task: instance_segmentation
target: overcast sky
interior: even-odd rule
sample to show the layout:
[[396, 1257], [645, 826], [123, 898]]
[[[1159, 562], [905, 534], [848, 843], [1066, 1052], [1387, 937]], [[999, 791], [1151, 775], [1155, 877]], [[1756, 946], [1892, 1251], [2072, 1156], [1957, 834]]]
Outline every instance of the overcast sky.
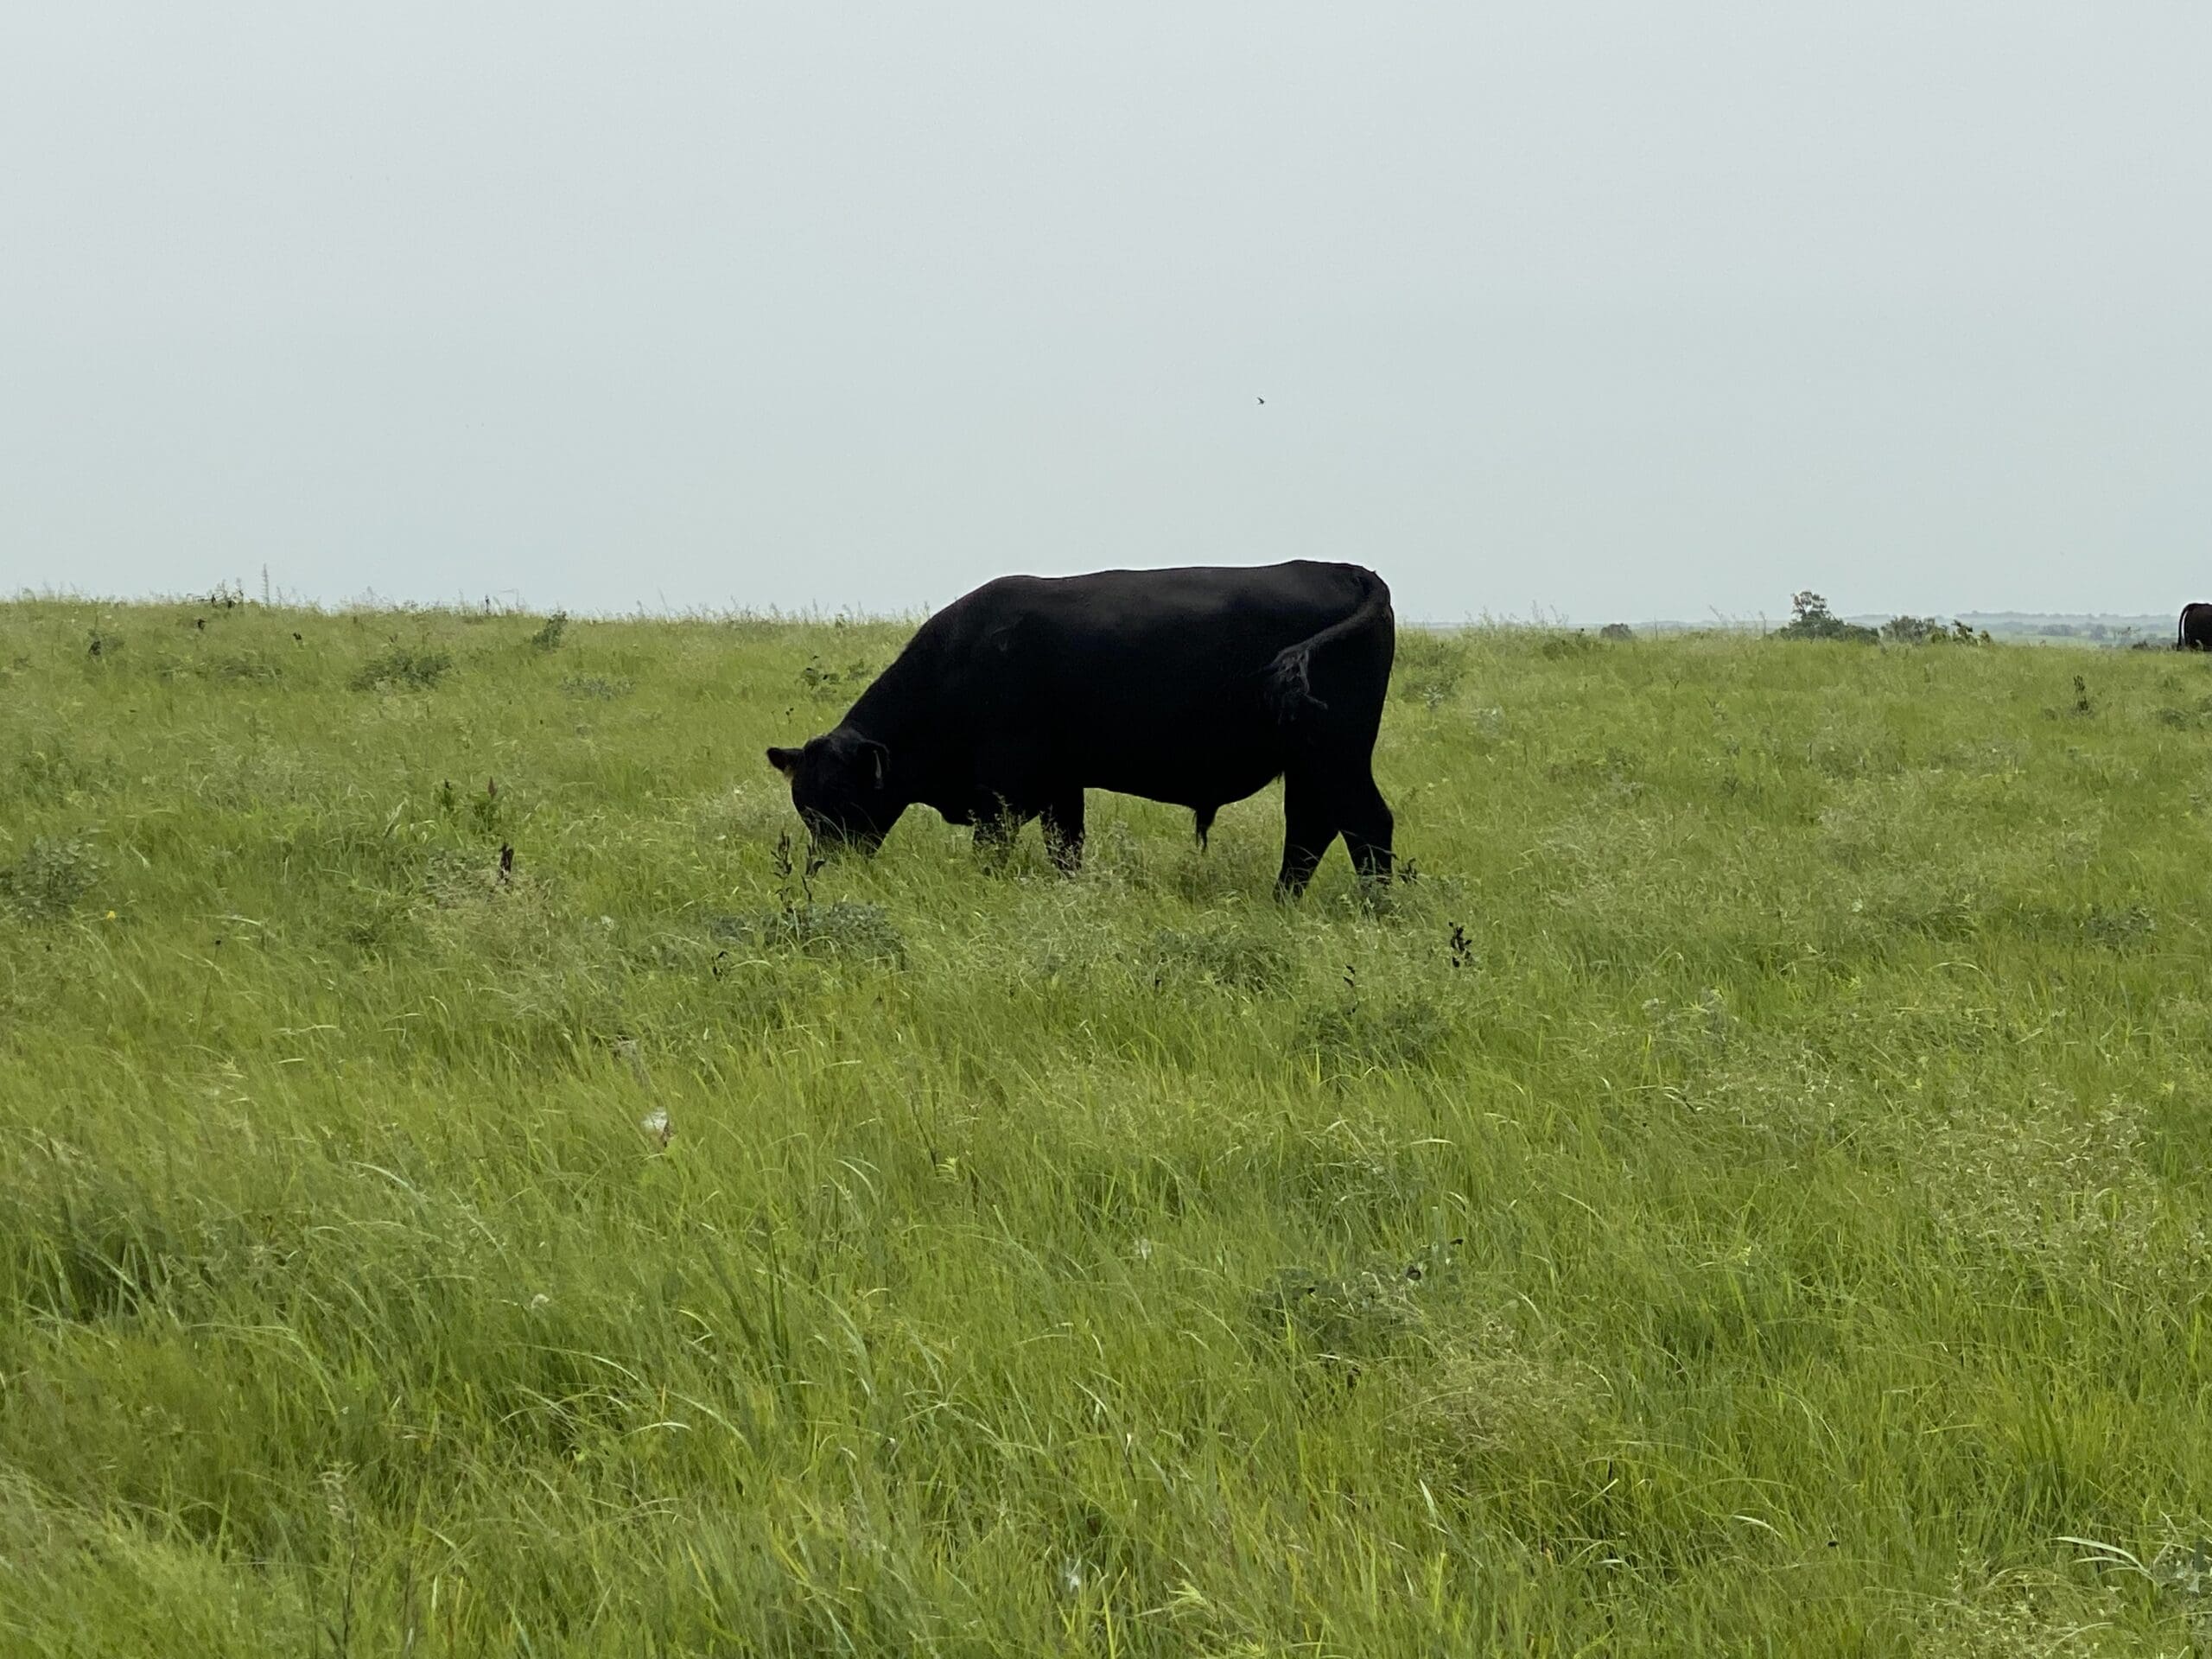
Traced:
[[1341, 556], [1382, 570], [1408, 619], [1555, 613], [1580, 620], [1778, 613], [1807, 584], [1846, 612], [2012, 608], [2167, 612], [2212, 592], [2212, 11], [2190, 3], [1743, 4], [883, 6], [71, 3], [9, 7], [0, 23], [0, 586], [137, 595], [261, 580], [319, 600], [510, 596], [542, 607], [935, 606], [1003, 571]]

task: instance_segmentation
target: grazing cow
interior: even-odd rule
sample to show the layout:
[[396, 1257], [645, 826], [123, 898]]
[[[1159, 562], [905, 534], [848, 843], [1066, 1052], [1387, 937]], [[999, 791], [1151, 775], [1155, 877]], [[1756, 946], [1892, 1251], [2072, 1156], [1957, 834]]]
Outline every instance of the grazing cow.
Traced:
[[2180, 613], [2177, 650], [2212, 650], [2212, 603], [2200, 601], [2185, 604]]
[[1087, 786], [1190, 807], [1202, 844], [1219, 807], [1285, 779], [1286, 842], [1277, 890], [1295, 896], [1339, 834], [1362, 877], [1387, 881], [1391, 872], [1393, 817], [1375, 784], [1370, 765], [1395, 652], [1395, 621], [1388, 587], [1374, 572], [1355, 565], [1300, 561], [1268, 567], [1117, 570], [1062, 578], [1007, 576], [988, 582], [932, 616], [830, 732], [766, 757], [790, 780], [794, 805], [817, 841], [875, 849], [908, 805], [927, 804], [954, 824], [973, 824], [978, 846], [996, 847], [1030, 817], [1040, 817], [1055, 861], [1071, 871], [1080, 862]]

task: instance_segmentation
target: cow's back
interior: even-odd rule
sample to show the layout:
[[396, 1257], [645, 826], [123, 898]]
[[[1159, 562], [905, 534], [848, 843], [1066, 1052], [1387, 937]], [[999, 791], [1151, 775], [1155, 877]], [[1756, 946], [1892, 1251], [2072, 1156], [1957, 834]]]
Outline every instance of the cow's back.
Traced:
[[1074, 783], [1200, 806], [1243, 798], [1283, 772], [1300, 743], [1348, 716], [1373, 731], [1362, 709], [1339, 709], [1325, 683], [1311, 719], [1285, 719], [1268, 696], [1268, 672], [1280, 655], [1351, 617], [1378, 591], [1384, 598], [1380, 642], [1353, 642], [1368, 672], [1336, 672], [1353, 702], [1378, 709], [1390, 664], [1387, 593], [1377, 577], [1355, 566], [1302, 562], [1257, 569], [1212, 568], [1103, 572], [1068, 578], [1006, 577], [959, 601], [957, 648], [969, 692], [963, 714], [990, 731], [1018, 733]]

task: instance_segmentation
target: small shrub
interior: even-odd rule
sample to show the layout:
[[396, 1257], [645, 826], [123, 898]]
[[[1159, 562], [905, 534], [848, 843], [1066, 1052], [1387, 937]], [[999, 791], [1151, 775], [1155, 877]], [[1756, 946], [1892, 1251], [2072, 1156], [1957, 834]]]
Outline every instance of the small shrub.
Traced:
[[351, 687], [357, 690], [372, 690], [392, 687], [403, 689], [428, 689], [434, 686], [452, 669], [452, 659], [447, 652], [395, 645], [363, 665], [351, 679]]
[[1599, 637], [1601, 640], [1610, 642], [1624, 642], [1631, 640], [1634, 637], [1632, 629], [1626, 623], [1614, 622], [1604, 626], [1599, 631]]
[[0, 869], [0, 901], [25, 921], [54, 921], [68, 913], [97, 881], [101, 868], [88, 841], [77, 837], [61, 839], [41, 837], [13, 864]]
[[529, 644], [539, 652], [549, 652], [559, 648], [570, 620], [565, 611], [556, 611], [543, 620], [540, 626], [529, 636]]
[[1584, 631], [1554, 632], [1543, 639], [1539, 647], [1540, 654], [1548, 660], [1558, 660], [1585, 654], [1598, 648], [1598, 642]]

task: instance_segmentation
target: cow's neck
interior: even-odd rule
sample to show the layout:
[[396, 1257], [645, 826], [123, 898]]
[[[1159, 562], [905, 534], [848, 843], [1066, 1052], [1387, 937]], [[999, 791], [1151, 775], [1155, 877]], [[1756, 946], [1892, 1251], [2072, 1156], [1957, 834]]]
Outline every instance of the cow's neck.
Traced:
[[904, 683], [912, 677], [899, 672], [905, 665], [903, 658], [890, 667], [849, 707], [840, 727], [896, 749], [920, 728], [917, 710]]
[[902, 804], [925, 803], [943, 812], [957, 812], [965, 798], [966, 767], [947, 764], [954, 759], [944, 753], [949, 728], [944, 707], [944, 677], [933, 661], [932, 641], [926, 627], [849, 709], [841, 724], [844, 728], [885, 745], [889, 752], [889, 784]]
[[911, 779], [928, 768], [942, 724], [937, 707], [939, 677], [932, 674], [918, 639], [909, 645], [849, 708], [841, 723], [842, 727], [884, 745], [891, 751], [891, 770]]

